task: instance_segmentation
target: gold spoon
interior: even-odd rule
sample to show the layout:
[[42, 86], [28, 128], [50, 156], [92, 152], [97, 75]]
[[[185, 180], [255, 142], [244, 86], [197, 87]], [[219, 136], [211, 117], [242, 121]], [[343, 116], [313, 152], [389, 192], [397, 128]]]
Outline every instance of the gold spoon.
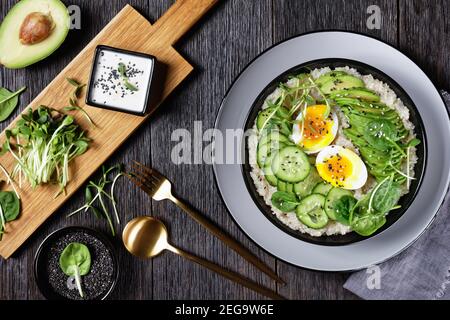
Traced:
[[168, 233], [164, 224], [160, 221], [154, 218], [147, 216], [141, 216], [132, 220], [126, 225], [122, 235], [123, 241], [126, 248], [130, 253], [140, 258], [151, 258], [155, 257], [165, 250], [168, 250], [203, 266], [225, 277], [272, 299], [286, 299], [277, 293], [258, 284], [238, 274], [223, 268], [218, 265], [184, 251], [175, 247], [168, 243]]

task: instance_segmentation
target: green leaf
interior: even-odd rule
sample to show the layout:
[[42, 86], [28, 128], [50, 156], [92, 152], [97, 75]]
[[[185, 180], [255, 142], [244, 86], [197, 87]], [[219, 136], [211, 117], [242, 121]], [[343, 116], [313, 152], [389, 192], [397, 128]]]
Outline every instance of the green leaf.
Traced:
[[127, 80], [125, 80], [124, 83], [124, 85], [128, 90], [133, 91], [138, 91], [138, 88]]
[[64, 109], [62, 110], [67, 111], [71, 111], [78, 110], [78, 107], [74, 106], [67, 106], [62, 108]]
[[0, 88], [0, 121], [4, 121], [5, 120], [10, 116], [17, 106], [18, 104], [18, 95], [23, 92], [26, 88], [27, 87], [23, 87], [17, 91], [13, 93], [8, 90], [4, 88]]
[[357, 202], [357, 201], [353, 196], [345, 195], [338, 199], [334, 204], [334, 209], [337, 221], [345, 225], [350, 225], [350, 216], [353, 209]]
[[414, 138], [408, 142], [406, 146], [407, 147], [414, 147], [420, 144], [421, 142], [422, 141], [416, 138]]
[[272, 196], [271, 201], [274, 206], [278, 209], [283, 212], [293, 212], [299, 203], [296, 196], [293, 194], [287, 192], [277, 191]]
[[78, 105], [76, 101], [72, 98], [69, 98], [69, 100], [70, 106], [74, 107], [78, 107]]
[[138, 91], [138, 89], [136, 86], [129, 82], [129, 79], [126, 73], [126, 67], [124, 63], [119, 63], [118, 65], [118, 69], [117, 69], [122, 78], [124, 87], [131, 91]]
[[85, 84], [78, 86], [74, 91], [73, 96], [74, 98], [78, 98], [80, 95], [82, 90], [86, 85]]
[[375, 214], [366, 212], [365, 214], [357, 215], [354, 218], [351, 225], [352, 230], [363, 236], [369, 236], [375, 232], [386, 223], [386, 218], [384, 214], [378, 214], [380, 213]]
[[392, 180], [394, 179], [390, 179], [379, 187], [373, 197], [373, 208], [379, 212], [384, 213], [388, 212], [396, 205], [399, 200], [401, 196], [401, 187]]
[[90, 203], [92, 201], [93, 197], [92, 192], [89, 186], [88, 185], [85, 189], [85, 203], [86, 205]]
[[118, 70], [119, 74], [123, 77], [126, 77], [126, 67], [124, 63], [119, 63], [118, 66]]
[[389, 121], [382, 119], [377, 119], [379, 120], [374, 120], [368, 123], [367, 127], [365, 128], [365, 132], [364, 136], [366, 140], [370, 143], [370, 145], [376, 149], [380, 150], [384, 150], [391, 147], [392, 141], [397, 141], [397, 133], [394, 125]]
[[104, 218], [104, 217], [101, 211], [95, 206], [90, 206], [91, 211], [92, 211], [97, 219], [101, 219]]
[[90, 252], [87, 246], [81, 243], [71, 242], [73, 243], [68, 244], [61, 254], [59, 260], [60, 268], [66, 275], [71, 276], [75, 276], [75, 267], [77, 267], [81, 276], [88, 274], [90, 270], [91, 266], [91, 257]]
[[77, 152], [76, 153], [77, 155], [81, 155], [81, 154], [85, 153], [89, 146], [90, 145], [86, 142], [87, 141], [79, 140], [74, 143], [77, 148]]
[[77, 81], [71, 78], [66, 78], [67, 81], [72, 85], [76, 87], [79, 87], [80, 85], [81, 84]]
[[4, 217], [7, 222], [11, 221], [16, 220], [20, 212], [20, 200], [19, 200], [14, 192], [7, 191], [3, 191], [1, 192], [0, 193], [0, 204], [2, 208]]
[[74, 122], [74, 118], [71, 116], [66, 116], [63, 121], [62, 124], [62, 126], [67, 126], [73, 123]]

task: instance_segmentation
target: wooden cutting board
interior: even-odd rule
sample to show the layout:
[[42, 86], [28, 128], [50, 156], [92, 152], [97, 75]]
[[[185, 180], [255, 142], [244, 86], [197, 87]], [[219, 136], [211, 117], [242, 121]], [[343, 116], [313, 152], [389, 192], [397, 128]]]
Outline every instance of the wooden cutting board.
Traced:
[[[27, 106], [34, 108], [40, 105], [47, 105], [58, 109], [64, 107], [73, 88], [66, 82], [66, 77], [74, 78], [82, 83], [88, 83], [95, 47], [101, 44], [151, 54], [166, 67], [163, 91], [158, 105], [186, 78], [193, 68], [172, 46], [175, 42], [193, 26], [218, 0], [179, 0], [153, 25], [128, 4], [118, 14], [39, 95]], [[67, 187], [67, 194], [53, 198], [59, 187], [52, 185], [38, 186], [34, 191], [24, 182], [20, 192], [22, 209], [19, 219], [7, 224], [6, 231], [0, 243], [0, 255], [5, 259], [10, 257], [40, 225], [68, 199], [149, 116], [143, 117], [83, 105], [80, 98], [80, 105], [85, 108], [99, 128], [88, 129], [88, 135], [93, 141], [88, 152], [74, 160], [70, 165], [71, 180]], [[15, 162], [10, 153], [0, 157], [0, 163], [11, 173]], [[88, 122], [78, 113], [73, 114], [84, 128], [89, 128]], [[0, 136], [1, 144], [5, 139], [4, 131]], [[19, 120], [15, 119], [12, 124]]]

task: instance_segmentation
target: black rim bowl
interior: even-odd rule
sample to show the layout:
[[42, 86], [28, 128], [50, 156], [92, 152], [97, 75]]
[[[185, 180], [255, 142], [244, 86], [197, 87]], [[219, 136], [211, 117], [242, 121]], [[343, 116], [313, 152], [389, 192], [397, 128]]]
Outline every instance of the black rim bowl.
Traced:
[[399, 220], [409, 207], [413, 201], [421, 185], [426, 166], [426, 158], [427, 142], [425, 130], [422, 120], [416, 107], [411, 99], [398, 83], [381, 71], [369, 65], [353, 60], [337, 58], [330, 58], [307, 62], [294, 67], [284, 72], [269, 83], [262, 91], [256, 99], [251, 108], [246, 121], [244, 131], [252, 129], [258, 113], [264, 101], [276, 88], [280, 82], [287, 82], [289, 75], [312, 71], [317, 68], [330, 67], [331, 69], [348, 66], [355, 69], [363, 75], [371, 74], [374, 78], [382, 81], [388, 85], [396, 94], [410, 111], [409, 120], [413, 123], [415, 127], [414, 131], [417, 137], [422, 142], [417, 147], [416, 153], [418, 160], [414, 168], [416, 180], [412, 180], [409, 193], [403, 196], [398, 203], [402, 208], [390, 211], [387, 217], [387, 221], [384, 226], [368, 237], [361, 236], [354, 232], [347, 233], [346, 235], [338, 235], [314, 237], [310, 235], [290, 228], [279, 220], [272, 212], [271, 208], [264, 201], [263, 197], [259, 195], [255, 187], [253, 180], [250, 175], [251, 169], [248, 157], [248, 142], [246, 138], [243, 146], [244, 158], [245, 160], [242, 166], [242, 171], [247, 188], [254, 201], [262, 213], [275, 225], [283, 231], [303, 241], [309, 242], [314, 244], [332, 246], [346, 245], [370, 238], [381, 233]]
[[71, 227], [66, 227], [56, 230], [46, 237], [40, 245], [36, 253], [34, 260], [34, 277], [40, 291], [45, 298], [49, 300], [71, 300], [54, 291], [48, 281], [47, 271], [45, 269], [46, 265], [46, 261], [44, 261], [46, 252], [54, 241], [67, 234], [74, 233], [85, 233], [97, 239], [102, 242], [110, 253], [112, 258], [114, 271], [113, 274], [113, 278], [109, 289], [103, 294], [96, 298], [96, 300], [104, 300], [111, 294], [118, 280], [119, 272], [119, 266], [114, 247], [110, 241], [105, 236], [99, 232], [89, 228], [77, 226], [69, 226]]

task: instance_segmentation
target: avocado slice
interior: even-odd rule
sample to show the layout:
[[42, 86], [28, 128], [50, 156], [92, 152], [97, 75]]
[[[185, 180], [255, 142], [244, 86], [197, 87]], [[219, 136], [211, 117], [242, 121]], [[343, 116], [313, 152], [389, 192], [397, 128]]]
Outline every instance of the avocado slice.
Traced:
[[68, 11], [65, 5], [59, 0], [21, 0], [11, 9], [0, 26], [0, 63], [6, 67], [14, 69], [26, 67], [47, 57], [57, 49], [64, 41], [69, 31], [70, 19]]
[[352, 89], [345, 89], [334, 91], [329, 95], [333, 99], [337, 97], [342, 97], [360, 99], [369, 102], [375, 102], [375, 103], [380, 101], [380, 97], [378, 95], [371, 91], [365, 88], [356, 88]]
[[360, 79], [356, 77], [346, 74], [347, 75], [342, 75], [328, 81], [321, 86], [321, 90], [326, 94], [330, 94], [334, 91], [342, 90], [343, 89], [348, 89], [364, 87], [364, 82]]
[[324, 74], [315, 80], [315, 83], [319, 86], [321, 86], [327, 82], [335, 79], [339, 76], [347, 75], [348, 74], [342, 71], [331, 71], [325, 74]]

